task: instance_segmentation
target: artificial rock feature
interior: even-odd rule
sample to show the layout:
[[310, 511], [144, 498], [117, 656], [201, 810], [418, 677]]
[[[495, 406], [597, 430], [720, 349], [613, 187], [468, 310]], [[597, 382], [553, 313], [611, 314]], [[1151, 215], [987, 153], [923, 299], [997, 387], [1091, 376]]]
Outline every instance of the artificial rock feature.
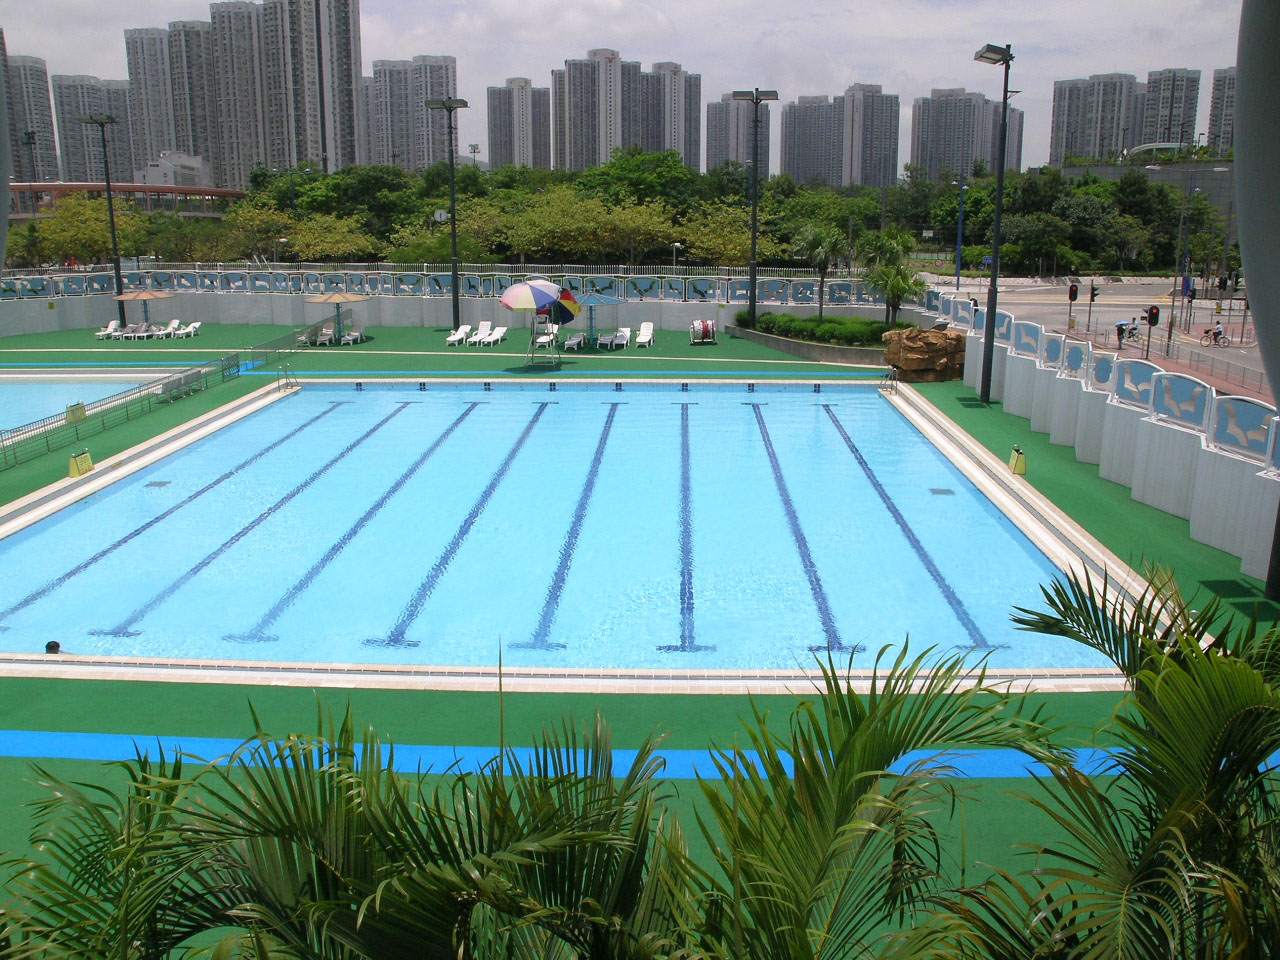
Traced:
[[927, 330], [911, 327], [885, 332], [882, 338], [886, 345], [885, 362], [898, 369], [900, 379], [906, 382], [935, 382], [959, 379], [963, 376], [965, 345], [963, 333], [946, 330]]

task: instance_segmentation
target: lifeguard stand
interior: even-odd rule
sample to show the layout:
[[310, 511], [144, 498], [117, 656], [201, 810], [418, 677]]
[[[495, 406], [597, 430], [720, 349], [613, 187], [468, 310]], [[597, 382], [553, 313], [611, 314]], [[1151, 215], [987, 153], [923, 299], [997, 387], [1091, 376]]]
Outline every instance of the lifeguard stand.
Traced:
[[530, 339], [525, 365], [526, 368], [537, 366], [549, 366], [557, 369], [561, 363], [558, 332], [560, 326], [548, 317], [531, 312]]

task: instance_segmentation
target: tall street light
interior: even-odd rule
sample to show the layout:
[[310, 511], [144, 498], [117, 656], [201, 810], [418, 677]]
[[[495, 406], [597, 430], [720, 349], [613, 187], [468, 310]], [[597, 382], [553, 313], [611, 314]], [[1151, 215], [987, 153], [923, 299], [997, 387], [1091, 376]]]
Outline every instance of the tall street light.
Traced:
[[[1175, 301], [1185, 296], [1188, 285], [1187, 278], [1188, 274], [1190, 214], [1193, 195], [1201, 189], [1194, 186], [1195, 176], [1198, 171], [1193, 168], [1177, 170], [1185, 179], [1185, 196], [1177, 265], [1178, 283], [1171, 296], [1171, 309], [1176, 305]], [[1159, 164], [1150, 164], [1145, 166], [1146, 170], [1160, 171], [1166, 168]], [[1173, 325], [1179, 319], [1175, 316], [1170, 318], [1169, 331], [1169, 339], [1171, 343]], [[1230, 168], [1221, 166], [1211, 168], [1212, 172], [1228, 172]], [[1187, 316], [1185, 330], [1190, 331], [1190, 317]]]
[[[29, 166], [28, 180], [33, 183], [38, 179], [35, 162], [36, 132], [29, 130], [24, 132], [22, 139], [23, 145], [27, 147]], [[31, 208], [32, 215], [36, 214], [36, 195], [33, 187], [30, 192]]]
[[473, 167], [477, 166], [477, 157], [480, 147], [479, 143], [469, 144], [469, 151], [472, 157], [473, 163]]
[[[111, 186], [106, 131], [107, 126], [116, 122], [114, 116], [107, 114], [95, 114], [79, 117], [82, 123], [97, 125], [100, 131], [105, 188], [110, 232], [112, 245], [116, 295], [124, 293]], [[122, 329], [126, 326], [125, 306], [123, 301], [117, 300], [118, 316]]]
[[974, 60], [978, 62], [1003, 65], [1003, 88], [999, 142], [996, 160], [996, 178], [994, 216], [992, 232], [992, 258], [990, 282], [988, 293], [983, 348], [983, 367], [981, 380], [980, 399], [983, 404], [990, 404], [1000, 261], [1001, 227], [1008, 127], [1007, 120], [1009, 93], [1009, 72], [1013, 56], [1010, 45], [1001, 46], [988, 43], [974, 54]]
[[454, 143], [454, 111], [468, 107], [467, 100], [458, 98], [428, 99], [424, 104], [430, 109], [445, 110], [447, 119], [447, 130], [450, 185], [451, 268], [452, 302], [452, 328], [456, 331], [460, 325], [460, 298], [459, 265], [457, 248], [455, 150]]
[[678, 242], [674, 242], [672, 246], [672, 262], [673, 272], [677, 267], [677, 261], [678, 253], [682, 248], [682, 244]]
[[754, 90], [734, 90], [731, 95], [733, 100], [753, 102], [752, 170], [751, 185], [751, 253], [749, 268], [749, 302], [748, 309], [750, 326], [754, 327], [757, 308], [758, 228], [758, 192], [760, 104], [766, 101], [775, 101], [779, 99], [777, 90]]
[[964, 206], [965, 194], [970, 187], [966, 183], [953, 181], [953, 185], [959, 185], [959, 211], [956, 246], [956, 291], [960, 290], [962, 259], [964, 212]]

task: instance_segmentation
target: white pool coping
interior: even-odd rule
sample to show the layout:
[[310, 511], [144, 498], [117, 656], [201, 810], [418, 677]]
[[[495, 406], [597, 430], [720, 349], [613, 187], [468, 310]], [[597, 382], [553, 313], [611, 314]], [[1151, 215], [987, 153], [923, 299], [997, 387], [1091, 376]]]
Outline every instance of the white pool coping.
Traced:
[[[345, 663], [313, 663], [0, 653], [0, 676], [67, 679], [119, 680], [340, 688], [491, 691], [579, 693], [758, 694], [806, 693], [822, 682], [818, 670], [677, 670], [503, 667], [463, 666], [410, 666]], [[1147, 588], [1141, 577], [908, 385], [885, 391], [886, 398], [1062, 571], [1080, 574], [1087, 570], [1097, 581], [1104, 572], [1113, 587], [1132, 596]], [[60, 481], [0, 508], [0, 540], [293, 393], [273, 383], [100, 463], [85, 477]], [[987, 668], [984, 682], [1026, 692], [1087, 692], [1124, 690], [1123, 675], [1112, 668]], [[766, 387], [799, 383], [837, 389], [882, 389], [881, 383], [801, 378], [777, 381], [672, 379], [627, 379], [628, 385], [685, 383], [720, 388], [756, 382]], [[477, 378], [404, 377], [298, 380], [301, 386], [333, 387], [343, 383], [410, 385], [419, 382], [477, 386]], [[855, 690], [868, 690], [875, 671], [855, 669], [848, 673]], [[549, 378], [502, 377], [492, 383], [548, 386]], [[565, 386], [584, 386], [602, 378], [572, 378]]]

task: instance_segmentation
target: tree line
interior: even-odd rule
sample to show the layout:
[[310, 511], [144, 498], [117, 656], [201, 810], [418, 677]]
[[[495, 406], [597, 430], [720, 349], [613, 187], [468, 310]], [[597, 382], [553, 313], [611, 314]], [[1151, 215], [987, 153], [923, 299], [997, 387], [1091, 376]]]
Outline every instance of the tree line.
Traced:
[[[462, 161], [456, 169], [459, 257], [464, 262], [626, 264], [746, 265], [750, 256], [750, 171], [735, 162], [702, 175], [685, 167], [676, 152], [649, 154], [634, 149], [617, 153], [611, 163], [578, 173], [507, 167], [492, 172]], [[412, 173], [388, 166], [354, 166], [327, 175], [305, 162], [293, 171], [255, 170], [247, 199], [233, 205], [221, 220], [142, 212], [120, 203], [116, 219], [122, 254], [175, 262], [235, 261], [444, 263], [449, 261], [449, 168], [443, 163]], [[1202, 265], [1222, 255], [1225, 223], [1206, 197], [1151, 182], [1143, 171], [1131, 168], [1116, 182], [1090, 175], [1068, 181], [1056, 167], [1007, 176], [1001, 266], [1009, 272], [1035, 275], [1174, 271], [1185, 228], [1192, 262]], [[763, 265], [792, 266], [808, 262], [798, 241], [807, 229], [820, 228], [843, 236], [838, 264], [847, 263], [860, 238], [891, 227], [910, 235], [913, 247], [953, 257], [960, 212], [960, 185], [954, 176], [931, 181], [910, 165], [902, 182], [880, 190], [855, 186], [835, 189], [775, 175], [759, 185], [759, 259]], [[81, 195], [64, 198], [36, 222], [12, 226], [8, 248], [11, 267], [63, 262], [100, 263], [111, 257], [104, 200]], [[990, 252], [995, 178], [978, 168], [965, 184], [962, 261], [967, 269], [978, 269]]]

